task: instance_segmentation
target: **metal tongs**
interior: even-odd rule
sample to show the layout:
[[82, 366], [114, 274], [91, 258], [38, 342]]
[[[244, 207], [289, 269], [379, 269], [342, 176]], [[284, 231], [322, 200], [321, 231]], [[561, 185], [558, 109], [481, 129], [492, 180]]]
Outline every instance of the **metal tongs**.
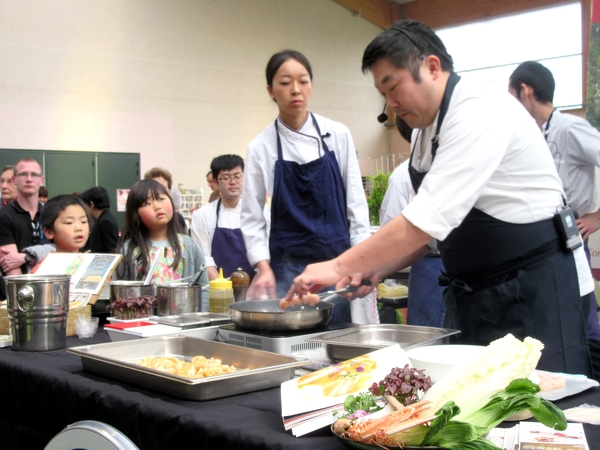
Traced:
[[371, 282], [368, 280], [363, 280], [359, 286], [354, 287], [347, 285], [342, 288], [335, 290], [326, 291], [315, 294], [318, 295], [322, 301], [326, 298], [329, 298], [341, 293], [347, 293], [354, 292], [363, 286], [371, 286]]
[[198, 284], [199, 281], [206, 268], [206, 264], [202, 264], [199, 271], [194, 274], [188, 284], [188, 287], [191, 287], [197, 284]]
[[[145, 280], [144, 281], [144, 285], [150, 285], [153, 277], [155, 269], [160, 257], [161, 252], [163, 252], [163, 250], [158, 250], [160, 251], [156, 252], [156, 256], [152, 263]], [[164, 246], [164, 252], [166, 258], [166, 256], [167, 248], [165, 247]]]

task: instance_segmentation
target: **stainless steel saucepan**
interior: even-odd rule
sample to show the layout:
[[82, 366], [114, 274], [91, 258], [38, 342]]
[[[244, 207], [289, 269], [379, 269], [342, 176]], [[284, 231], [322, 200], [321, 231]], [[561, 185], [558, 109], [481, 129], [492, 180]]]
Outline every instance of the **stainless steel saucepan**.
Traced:
[[308, 305], [292, 306], [285, 309], [280, 309], [280, 299], [258, 300], [252, 300], [233, 303], [229, 305], [232, 321], [238, 326], [249, 330], [272, 331], [288, 331], [309, 329], [323, 326], [327, 324], [332, 316], [334, 304], [324, 300], [333, 298], [339, 293], [356, 291], [355, 287], [347, 287], [336, 291], [329, 291], [317, 294], [323, 300], [314, 306]]

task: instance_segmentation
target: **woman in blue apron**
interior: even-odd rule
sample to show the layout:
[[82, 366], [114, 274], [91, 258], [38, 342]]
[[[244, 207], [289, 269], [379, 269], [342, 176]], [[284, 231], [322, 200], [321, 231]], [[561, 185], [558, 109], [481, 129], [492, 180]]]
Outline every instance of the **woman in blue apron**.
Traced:
[[[307, 106], [311, 91], [312, 74], [309, 62], [299, 52], [288, 50], [274, 55], [267, 66], [267, 90], [278, 106], [279, 118], [248, 145], [242, 212], [242, 229], [250, 262], [257, 268], [258, 273], [248, 291], [248, 298], [273, 298], [283, 296], [296, 276], [310, 263], [329, 260], [369, 236], [368, 210], [355, 151], [350, 133], [345, 126], [308, 111]], [[347, 299], [338, 299], [339, 306], [334, 313], [334, 320], [351, 321]], [[265, 194], [272, 196], [270, 228], [263, 216]]]

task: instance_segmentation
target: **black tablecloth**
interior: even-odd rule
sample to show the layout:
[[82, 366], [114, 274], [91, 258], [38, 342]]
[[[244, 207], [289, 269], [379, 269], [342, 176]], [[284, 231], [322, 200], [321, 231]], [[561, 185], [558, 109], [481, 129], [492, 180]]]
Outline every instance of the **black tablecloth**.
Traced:
[[[297, 439], [284, 430], [281, 419], [280, 390], [274, 389], [204, 402], [188, 401], [173, 398], [97, 376], [83, 371], [79, 356], [67, 353], [66, 349], [44, 352], [18, 352], [6, 347], [0, 350], [0, 449], [43, 449], [49, 440], [68, 425], [81, 420], [97, 420], [113, 426], [121, 431], [142, 449], [296, 449], [344, 449], [327, 428]], [[594, 388], [556, 403], [563, 409], [585, 403], [600, 405], [600, 388]], [[67, 338], [67, 347], [107, 342], [109, 338], [104, 330], [91, 339]], [[590, 450], [600, 450], [600, 426], [584, 425]]]

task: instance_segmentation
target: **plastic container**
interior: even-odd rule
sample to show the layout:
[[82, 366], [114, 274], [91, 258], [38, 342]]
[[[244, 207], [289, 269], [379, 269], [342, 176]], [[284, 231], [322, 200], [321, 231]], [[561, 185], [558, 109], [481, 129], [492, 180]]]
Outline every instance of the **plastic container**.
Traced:
[[229, 304], [234, 303], [234, 296], [232, 283], [230, 280], [223, 278], [223, 273], [222, 268], [219, 271], [219, 278], [210, 281], [209, 292], [209, 312], [214, 313], [229, 313]]
[[238, 270], [231, 274], [230, 278], [232, 282], [234, 294], [234, 301], [237, 302], [246, 300], [246, 295], [250, 282], [250, 278], [248, 274], [240, 268], [236, 269]]

